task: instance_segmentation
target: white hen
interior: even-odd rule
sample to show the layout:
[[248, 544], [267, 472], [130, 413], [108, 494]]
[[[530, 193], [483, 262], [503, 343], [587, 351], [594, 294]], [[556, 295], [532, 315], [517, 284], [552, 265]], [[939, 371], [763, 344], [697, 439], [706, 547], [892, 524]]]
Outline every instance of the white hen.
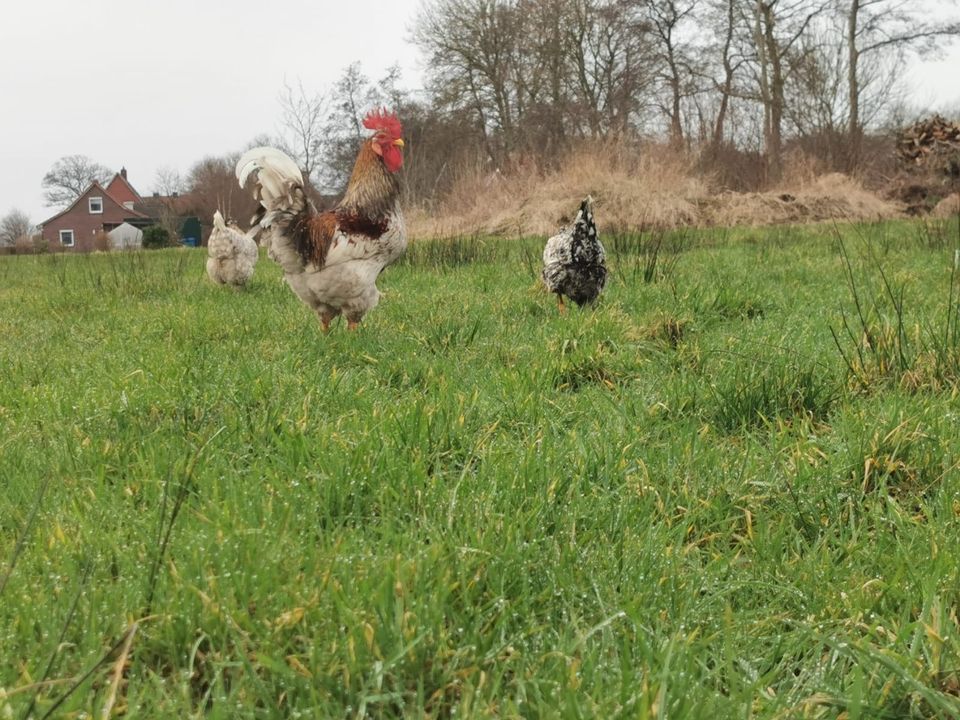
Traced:
[[211, 280], [219, 284], [228, 284], [242, 287], [252, 277], [258, 256], [258, 249], [251, 233], [244, 234], [234, 223], [227, 224], [220, 212], [216, 211], [213, 218], [214, 227], [208, 242], [208, 250], [207, 273]]

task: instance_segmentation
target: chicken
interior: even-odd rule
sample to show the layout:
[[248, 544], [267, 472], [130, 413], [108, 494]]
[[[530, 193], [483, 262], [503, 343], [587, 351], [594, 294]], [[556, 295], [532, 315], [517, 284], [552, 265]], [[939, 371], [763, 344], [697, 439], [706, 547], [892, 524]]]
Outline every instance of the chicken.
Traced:
[[400, 185], [398, 173], [403, 163], [402, 126], [396, 115], [383, 110], [370, 113], [362, 124], [374, 133], [362, 143], [343, 198], [332, 211], [318, 212], [306, 195], [303, 176], [295, 162], [281, 151], [268, 147], [259, 147], [246, 152], [238, 161], [236, 172], [241, 187], [245, 186], [249, 177], [256, 176], [252, 194], [261, 206], [254, 220], [270, 233], [270, 255], [281, 265], [285, 279], [295, 294], [317, 314], [324, 332], [328, 331], [332, 320], [342, 313], [347, 319], [349, 329], [355, 329], [367, 312], [377, 305], [380, 295], [375, 283], [382, 270], [400, 257], [406, 248], [407, 236], [399, 203]]
[[543, 255], [544, 268], [542, 274], [543, 281], [549, 291], [557, 294], [560, 313], [566, 312], [563, 297], [567, 296], [579, 306], [594, 302], [604, 287], [607, 274], [604, 249], [599, 239], [593, 217], [593, 199], [589, 196], [582, 201], [574, 223], [561, 230], [547, 241]]
[[227, 224], [218, 209], [213, 216], [214, 227], [208, 242], [207, 274], [215, 283], [242, 286], [252, 277], [258, 257], [258, 249], [251, 233], [244, 234], [233, 222]]

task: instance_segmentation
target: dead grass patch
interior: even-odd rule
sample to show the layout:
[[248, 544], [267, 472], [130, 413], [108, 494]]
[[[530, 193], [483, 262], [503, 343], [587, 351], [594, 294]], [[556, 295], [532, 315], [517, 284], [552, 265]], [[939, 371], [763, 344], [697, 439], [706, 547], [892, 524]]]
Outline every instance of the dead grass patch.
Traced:
[[441, 203], [432, 211], [415, 210], [408, 220], [412, 233], [420, 237], [442, 237], [473, 232], [498, 235], [550, 234], [571, 218], [584, 196], [592, 194], [598, 206], [603, 206], [603, 226], [605, 231], [655, 226], [671, 227], [697, 223], [697, 200], [709, 195], [708, 182], [695, 176], [694, 165], [689, 157], [652, 146], [638, 150], [618, 143], [588, 143], [571, 152], [558, 169], [544, 172], [531, 162], [521, 163], [509, 174], [496, 171], [465, 174]]
[[483, 172], [465, 173], [444, 199], [429, 209], [413, 208], [406, 219], [412, 236], [422, 238], [449, 237], [474, 233], [509, 236], [548, 235], [570, 220], [581, 199], [589, 193], [594, 197], [598, 220], [604, 233], [659, 228], [784, 224], [831, 220], [874, 220], [901, 215], [903, 206], [871, 193], [850, 177], [835, 173], [813, 178], [806, 174], [792, 186], [761, 193], [718, 192], [711, 177], [697, 173], [695, 157], [655, 145], [637, 147], [614, 142], [586, 143], [574, 150], [556, 170], [543, 171], [532, 162], [519, 164], [511, 173]]
[[705, 225], [724, 226], [746, 225], [750, 226], [813, 222], [837, 219], [854, 221], [877, 220], [898, 216], [901, 212], [901, 205], [884, 199], [867, 190], [854, 179], [839, 173], [831, 173], [804, 182], [795, 188], [787, 187], [764, 193], [723, 193], [708, 199], [703, 206], [703, 220]]
[[942, 199], [934, 208], [932, 212], [933, 216], [937, 218], [941, 218], [945, 219], [960, 214], [960, 191]]
[[671, 316], [662, 316], [644, 328], [643, 337], [648, 340], [672, 348], [676, 349], [685, 338], [690, 328], [690, 321], [685, 318], [679, 318]]
[[914, 500], [925, 494], [942, 478], [943, 470], [941, 464], [937, 440], [924, 431], [920, 425], [905, 420], [888, 431], [876, 431], [865, 450], [862, 462], [861, 490], [865, 495], [882, 492], [898, 500]]

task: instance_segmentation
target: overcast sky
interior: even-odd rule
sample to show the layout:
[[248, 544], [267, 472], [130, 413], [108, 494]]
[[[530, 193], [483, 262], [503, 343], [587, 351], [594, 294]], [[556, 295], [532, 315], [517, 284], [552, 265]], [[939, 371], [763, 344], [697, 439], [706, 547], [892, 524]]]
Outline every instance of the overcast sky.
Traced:
[[[44, 174], [59, 157], [81, 153], [115, 170], [126, 165], [131, 183], [142, 193], [152, 192], [157, 168], [171, 167], [183, 173], [202, 156], [237, 151], [259, 134], [277, 132], [279, 113], [277, 97], [285, 81], [301, 81], [308, 90], [321, 89], [336, 79], [347, 64], [361, 60], [366, 75], [378, 78], [391, 64], [400, 63], [408, 87], [419, 88], [422, 69], [417, 52], [407, 41], [420, 0], [166, 0], [157, 3], [132, 0], [19, 0], [5, 4], [0, 30], [0, 131], [0, 216], [16, 206], [38, 223], [57, 211], [43, 206], [40, 184]], [[943, 59], [911, 70], [908, 82], [916, 105], [960, 108], [960, 48]]]

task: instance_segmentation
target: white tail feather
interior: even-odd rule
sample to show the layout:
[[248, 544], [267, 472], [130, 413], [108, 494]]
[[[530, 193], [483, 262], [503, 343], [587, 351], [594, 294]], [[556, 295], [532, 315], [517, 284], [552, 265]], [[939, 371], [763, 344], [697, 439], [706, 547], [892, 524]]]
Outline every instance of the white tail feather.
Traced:
[[219, 210], [214, 212], [213, 221], [214, 225], [217, 230], [224, 231], [226, 227], [223, 217]]
[[258, 170], [268, 170], [278, 178], [303, 185], [303, 176], [295, 161], [281, 151], [266, 145], [249, 150], [242, 155], [237, 164], [236, 175], [241, 187], [245, 186], [248, 178], [251, 173]]
[[274, 148], [264, 146], [251, 149], [242, 155], [236, 167], [236, 177], [243, 188], [251, 174], [256, 173], [255, 185], [253, 195], [269, 213], [279, 209], [288, 210], [295, 204], [295, 189], [303, 190], [303, 177], [299, 168], [293, 160], [284, 153]]

